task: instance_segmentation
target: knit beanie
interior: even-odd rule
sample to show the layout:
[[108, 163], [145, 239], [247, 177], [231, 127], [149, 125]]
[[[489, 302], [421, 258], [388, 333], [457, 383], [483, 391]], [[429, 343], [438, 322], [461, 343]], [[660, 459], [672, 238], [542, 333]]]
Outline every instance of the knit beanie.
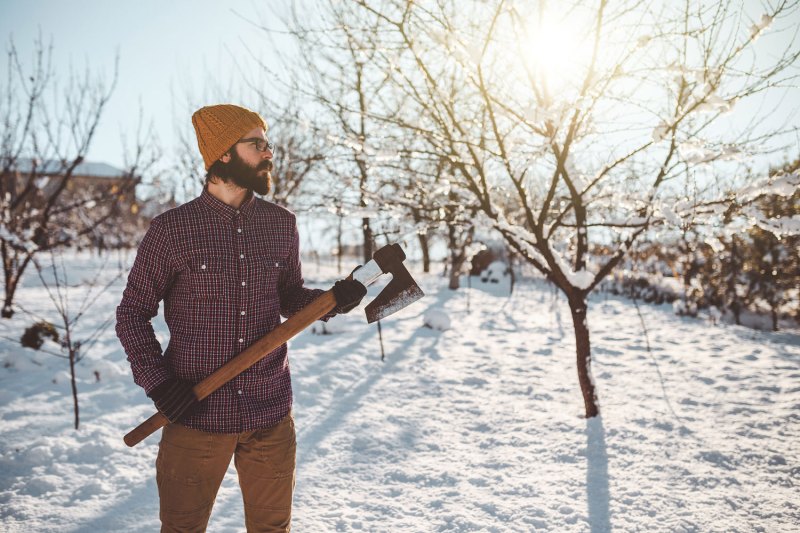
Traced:
[[249, 131], [257, 127], [267, 130], [268, 126], [262, 117], [257, 113], [246, 108], [231, 104], [220, 104], [200, 108], [192, 116], [192, 122], [196, 133], [199, 149], [203, 157], [206, 171], [244, 135]]

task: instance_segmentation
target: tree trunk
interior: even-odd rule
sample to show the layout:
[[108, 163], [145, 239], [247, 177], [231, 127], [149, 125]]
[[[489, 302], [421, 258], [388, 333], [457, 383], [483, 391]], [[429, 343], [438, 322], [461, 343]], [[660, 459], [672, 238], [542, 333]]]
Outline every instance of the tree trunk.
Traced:
[[0, 315], [4, 318], [10, 318], [14, 315], [13, 306], [13, 301], [15, 296], [16, 290], [24, 272], [32, 259], [33, 253], [25, 253], [21, 259], [16, 250], [9, 246], [5, 241], [0, 246], [2, 254], [4, 277], [4, 303]]
[[515, 256], [513, 253], [509, 253], [508, 259], [509, 263], [508, 268], [509, 268], [510, 284], [509, 292], [509, 296], [513, 295], [514, 288], [516, 283], [515, 266]]
[[[423, 269], [424, 273], [429, 273], [430, 269], [430, 256], [429, 235], [429, 231], [426, 227], [425, 231], [418, 233], [419, 244], [422, 251]], [[413, 222], [414, 221], [418, 226], [422, 220], [421, 211], [415, 207], [410, 210]]]
[[778, 327], [779, 315], [777, 309], [774, 305], [771, 309], [772, 325], [772, 331], [778, 332]]
[[342, 276], [342, 262], [343, 244], [342, 240], [343, 228], [343, 215], [340, 210], [338, 213], [337, 238], [337, 269], [338, 275]]
[[574, 328], [576, 347], [578, 377], [584, 401], [586, 418], [591, 418], [599, 414], [593, 377], [591, 371], [591, 359], [590, 342], [587, 318], [587, 304], [583, 293], [568, 297]]
[[1, 315], [4, 318], [11, 318], [13, 315], [12, 305], [15, 288], [12, 283], [13, 273], [11, 265], [12, 259], [8, 254], [13, 253], [5, 242], [0, 243], [0, 244], [0, 250], [2, 251], [2, 255], [4, 275], [4, 285], [5, 295]]
[[457, 243], [456, 230], [455, 225], [449, 223], [448, 228], [448, 243], [450, 254], [450, 272], [448, 288], [451, 290], [457, 290], [460, 286], [460, 282], [459, 278], [461, 263], [459, 260], [459, 251]]
[[450, 274], [448, 288], [451, 290], [456, 290], [460, 288], [460, 277], [455, 270], [451, 269]]
[[73, 398], [74, 410], [74, 426], [77, 431], [79, 425], [79, 414], [78, 395], [76, 383], [75, 370], [75, 365], [76, 353], [74, 349], [70, 348], [69, 353], [69, 357], [71, 380], [71, 385]]
[[363, 241], [364, 239], [363, 250], [364, 254], [363, 255], [365, 264], [371, 260], [373, 255], [373, 248], [374, 238], [372, 230], [370, 224], [370, 218], [362, 218]]
[[17, 286], [18, 277], [10, 276], [7, 275], [5, 285], [5, 295], [3, 307], [1, 312], [2, 318], [10, 318], [14, 315], [13, 306], [13, 302]]
[[738, 294], [736, 285], [739, 278], [741, 266], [737, 260], [739, 252], [736, 239], [734, 236], [731, 241], [730, 259], [731, 264], [728, 281], [727, 290], [729, 302], [729, 307], [734, 315], [735, 325], [741, 325], [740, 317], [741, 309], [740, 298]]
[[427, 233], [421, 233], [418, 235], [420, 246], [422, 251], [423, 271], [425, 273], [429, 273], [430, 269], [430, 258], [429, 241]]

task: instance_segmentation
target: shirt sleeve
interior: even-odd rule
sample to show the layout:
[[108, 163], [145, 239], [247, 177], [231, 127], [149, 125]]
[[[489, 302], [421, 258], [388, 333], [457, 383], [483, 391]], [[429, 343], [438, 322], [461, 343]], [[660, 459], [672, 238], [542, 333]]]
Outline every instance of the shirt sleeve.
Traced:
[[116, 332], [127, 355], [135, 382], [144, 388], [147, 394], [170, 377], [163, 360], [162, 350], [152, 326], [151, 319], [157, 315], [159, 304], [169, 290], [174, 278], [174, 274], [169, 258], [168, 236], [158, 219], [154, 219], [140, 244], [134, 263], [130, 271], [121, 302], [116, 311]]
[[[287, 260], [287, 267], [283, 273], [279, 283], [280, 307], [282, 315], [286, 318], [290, 317], [324, 293], [326, 291], [319, 289], [310, 289], [303, 286], [304, 282], [299, 252], [299, 236], [295, 222], [293, 225], [293, 236]], [[332, 311], [320, 319], [326, 321], [336, 314]]]

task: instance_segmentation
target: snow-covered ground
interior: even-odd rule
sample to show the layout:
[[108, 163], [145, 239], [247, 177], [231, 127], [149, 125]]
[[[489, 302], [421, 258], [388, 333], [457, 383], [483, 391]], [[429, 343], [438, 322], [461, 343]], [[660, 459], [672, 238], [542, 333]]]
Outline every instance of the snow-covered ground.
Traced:
[[[797, 531], [800, 517], [800, 340], [798, 332], [770, 333], [675, 316], [669, 306], [640, 306], [648, 336], [631, 301], [596, 294], [590, 302], [589, 321], [602, 417], [585, 420], [575, 371], [572, 327], [566, 302], [540, 281], [522, 281], [509, 300], [505, 281], [486, 285], [473, 277], [467, 313], [467, 290], [449, 291], [442, 277], [418, 276], [427, 297], [383, 322], [386, 362], [381, 361], [376, 327], [366, 325], [360, 310], [330, 321], [327, 336], [306, 331], [291, 342], [299, 463], [294, 515], [295, 532], [361, 531], [392, 532], [465, 531], [648, 531]], [[151, 403], [133, 383], [121, 348], [110, 327], [79, 365], [81, 429], [74, 431], [67, 360], [20, 347], [14, 340], [33, 319], [20, 313], [0, 326], [0, 530], [35, 532], [157, 531], [159, 523], [154, 468], [158, 437], [152, 436], [134, 448], [126, 448], [121, 437], [154, 411]], [[209, 532], [244, 531], [242, 505], [232, 467], [218, 495]], [[32, 312], [53, 318], [48, 299], [34, 274], [19, 291], [19, 302]], [[121, 281], [99, 299], [81, 326], [86, 333], [113, 313], [124, 285]], [[72, 280], [98, 277], [93, 261], [84, 256], [70, 260]], [[308, 284], [325, 288], [335, 278], [331, 270], [306, 266]], [[444, 331], [423, 326], [424, 315], [432, 314], [451, 323]], [[157, 322], [161, 337], [167, 339], [165, 325]]]

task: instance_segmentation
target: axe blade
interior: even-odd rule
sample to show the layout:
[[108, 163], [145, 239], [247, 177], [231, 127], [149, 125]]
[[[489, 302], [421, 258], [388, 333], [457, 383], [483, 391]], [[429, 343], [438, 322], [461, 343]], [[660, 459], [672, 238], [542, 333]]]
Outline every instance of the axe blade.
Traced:
[[403, 287], [399, 282], [395, 287], [391, 287], [395, 282], [395, 277], [371, 303], [366, 306], [365, 311], [368, 323], [372, 323], [382, 319], [402, 309], [423, 297], [425, 293], [416, 285]]
[[376, 298], [366, 306], [365, 310], [368, 323], [373, 323], [402, 309], [423, 297], [424, 293], [413, 279], [403, 263], [406, 257], [401, 247], [395, 243], [382, 248], [373, 255], [374, 260], [383, 272], [392, 274], [392, 279]]

